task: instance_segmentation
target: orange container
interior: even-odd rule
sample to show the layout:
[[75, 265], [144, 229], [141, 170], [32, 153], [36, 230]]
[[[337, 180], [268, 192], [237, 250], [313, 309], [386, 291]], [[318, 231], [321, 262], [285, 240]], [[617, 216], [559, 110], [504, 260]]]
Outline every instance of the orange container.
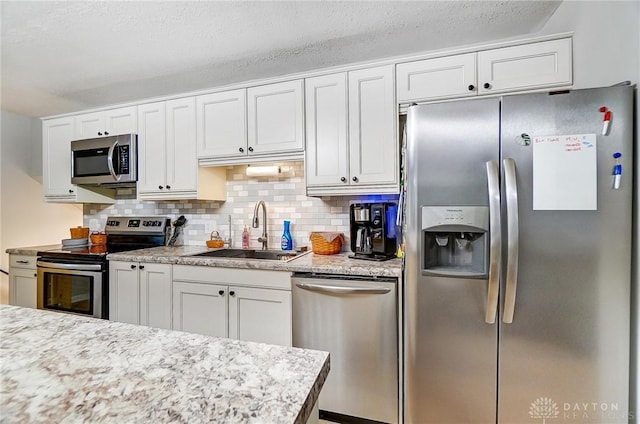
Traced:
[[104, 232], [100, 233], [102, 232], [93, 231], [90, 236], [90, 240], [93, 245], [102, 245], [106, 244], [107, 240], [107, 236]]
[[309, 238], [312, 245], [312, 251], [317, 254], [324, 255], [331, 255], [340, 253], [342, 247], [343, 237], [343, 233], [327, 232], [312, 232]]
[[71, 239], [75, 239], [88, 238], [89, 234], [89, 228], [87, 227], [81, 227], [79, 226], [74, 228], [70, 228]]

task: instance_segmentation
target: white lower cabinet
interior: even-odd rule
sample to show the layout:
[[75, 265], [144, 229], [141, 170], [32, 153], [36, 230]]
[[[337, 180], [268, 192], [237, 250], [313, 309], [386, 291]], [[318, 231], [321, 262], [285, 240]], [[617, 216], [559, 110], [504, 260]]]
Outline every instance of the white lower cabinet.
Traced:
[[176, 330], [219, 337], [228, 337], [228, 311], [226, 295], [227, 287], [213, 284], [173, 281], [173, 329]]
[[174, 265], [173, 274], [173, 329], [221, 337], [280, 345], [291, 346], [291, 303], [290, 272], [253, 270]]
[[130, 262], [118, 261], [110, 261], [109, 266], [109, 320], [149, 326], [159, 328], [171, 329], [171, 265], [165, 264]]
[[9, 304], [12, 305], [33, 308], [37, 308], [37, 283], [36, 256], [10, 255], [9, 280]]

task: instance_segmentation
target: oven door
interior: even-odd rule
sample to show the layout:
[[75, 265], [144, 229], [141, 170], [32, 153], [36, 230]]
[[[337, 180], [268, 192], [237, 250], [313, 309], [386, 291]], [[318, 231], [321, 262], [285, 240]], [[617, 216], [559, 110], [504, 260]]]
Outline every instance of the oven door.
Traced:
[[62, 312], [71, 313], [108, 319], [108, 307], [106, 302], [108, 300], [106, 266], [98, 263], [93, 264], [81, 263], [60, 262], [49, 260], [38, 260], [37, 265], [37, 308]]

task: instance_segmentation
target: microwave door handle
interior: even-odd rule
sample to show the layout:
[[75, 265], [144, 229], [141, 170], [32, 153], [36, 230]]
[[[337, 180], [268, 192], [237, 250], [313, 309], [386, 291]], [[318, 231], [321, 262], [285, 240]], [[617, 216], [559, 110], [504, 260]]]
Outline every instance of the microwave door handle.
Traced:
[[109, 149], [107, 156], [107, 160], [108, 168], [110, 173], [114, 179], [114, 180], [118, 181], [120, 180], [120, 176], [116, 174], [113, 162], [113, 156], [116, 146], [117, 148], [118, 143], [117, 138]]

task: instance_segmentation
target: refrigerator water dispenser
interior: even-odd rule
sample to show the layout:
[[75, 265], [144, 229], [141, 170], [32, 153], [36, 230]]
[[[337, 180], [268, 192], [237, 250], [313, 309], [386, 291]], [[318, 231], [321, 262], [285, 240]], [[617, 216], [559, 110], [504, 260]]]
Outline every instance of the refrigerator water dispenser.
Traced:
[[472, 206], [460, 206], [434, 207], [422, 206], [422, 275], [430, 275], [475, 278], [487, 278], [488, 268], [488, 238], [489, 214], [488, 207]]

